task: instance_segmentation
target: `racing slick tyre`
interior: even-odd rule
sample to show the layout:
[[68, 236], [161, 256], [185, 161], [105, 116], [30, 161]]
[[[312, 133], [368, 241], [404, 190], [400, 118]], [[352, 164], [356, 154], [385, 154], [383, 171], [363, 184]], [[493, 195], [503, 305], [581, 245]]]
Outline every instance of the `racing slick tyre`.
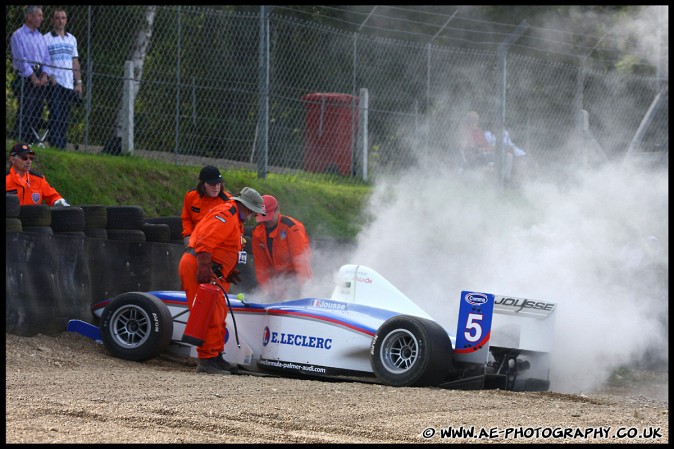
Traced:
[[105, 308], [101, 317], [101, 336], [105, 347], [113, 356], [130, 361], [144, 361], [156, 357], [165, 350], [170, 343], [173, 331], [173, 322], [171, 314], [167, 306], [160, 300], [153, 295], [141, 292], [128, 292], [116, 296]]
[[376, 377], [388, 385], [400, 387], [407, 386], [431, 386], [440, 384], [445, 380], [452, 366], [453, 352], [450, 339], [446, 331], [436, 322], [422, 318], [404, 315], [399, 315], [391, 318], [384, 322], [376, 332], [371, 343], [370, 354], [371, 366]]

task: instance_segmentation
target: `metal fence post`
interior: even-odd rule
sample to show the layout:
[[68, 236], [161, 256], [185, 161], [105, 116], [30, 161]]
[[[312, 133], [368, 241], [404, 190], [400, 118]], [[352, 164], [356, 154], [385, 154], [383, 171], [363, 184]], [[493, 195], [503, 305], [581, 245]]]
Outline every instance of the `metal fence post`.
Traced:
[[582, 167], [586, 167], [588, 164], [588, 157], [587, 150], [583, 144], [584, 126], [583, 102], [584, 82], [584, 71], [585, 59], [583, 59], [579, 68], [578, 67], [578, 72], [574, 105], [575, 122], [574, 137], [575, 148], [573, 152], [574, 159], [579, 162]]
[[362, 159], [362, 172], [361, 174], [363, 182], [368, 180], [368, 157], [369, 153], [368, 146], [368, 104], [369, 100], [368, 95], [368, 89], [362, 87], [359, 92], [360, 101], [359, 102], [359, 128], [361, 136], [360, 143], [362, 147], [361, 151]]
[[178, 161], [178, 157], [180, 137], [180, 98], [181, 82], [180, 78], [181, 52], [181, 8], [178, 4], [177, 11], [177, 57], [176, 80], [176, 115], [175, 120], [176, 124], [175, 128], [175, 139], [174, 162], [177, 166]]
[[509, 48], [524, 32], [530, 25], [524, 19], [511, 34], [499, 45], [497, 53], [498, 81], [497, 86], [499, 106], [499, 115], [496, 124], [497, 129], [493, 131], [496, 138], [496, 166], [498, 174], [499, 186], [502, 190], [504, 186], [504, 169], [505, 156], [504, 139], [506, 108], [506, 96], [507, 76], [506, 59]]
[[432, 44], [428, 42], [427, 47], [427, 63], [426, 86], [426, 107], [424, 116], [425, 130], [424, 144], [428, 152], [429, 145], [430, 121], [431, 99], [430, 88], [431, 90], [432, 64]]
[[124, 67], [123, 100], [122, 105], [123, 105], [121, 118], [122, 122], [121, 139], [121, 146], [123, 154], [133, 155], [134, 151], [134, 88], [133, 61], [126, 61]]
[[[624, 156], [651, 101], [668, 83], [665, 42], [651, 46], [655, 65], [644, 60], [617, 70], [611, 58], [602, 60], [604, 51], [618, 50], [602, 36], [584, 57], [580, 45], [564, 57], [537, 55], [522, 46], [515, 51], [528, 31], [518, 38], [519, 27], [512, 25], [495, 46], [473, 49], [447, 38], [449, 25], [459, 15], [455, 12], [429, 39], [399, 40], [330, 25], [319, 19], [290, 16], [270, 5], [257, 5], [253, 11], [196, 6], [110, 6], [70, 5], [68, 29], [78, 38], [84, 95], [81, 108], [74, 108], [70, 117], [69, 143], [78, 150], [118, 154], [135, 152], [135, 143], [144, 156], [182, 164], [230, 161], [258, 173], [261, 179], [276, 171], [308, 172], [306, 161], [307, 107], [315, 111], [314, 134], [335, 134], [326, 145], [340, 147], [344, 162], [343, 177], [372, 179], [409, 168], [418, 156], [415, 146], [431, 157], [446, 157], [451, 167], [459, 169], [458, 152], [460, 130], [457, 113], [472, 105], [503, 125], [516, 141], [525, 138], [532, 157], [523, 160], [522, 167], [536, 167], [537, 174], [549, 169], [551, 178], [563, 183], [572, 169], [594, 161], [600, 145], [613, 160]], [[631, 152], [659, 152], [665, 159], [668, 134], [666, 110], [658, 110], [633, 144]], [[22, 101], [20, 92], [12, 93], [7, 75], [6, 136], [10, 139], [15, 128], [27, 128], [26, 118], [14, 113]], [[357, 116], [332, 127], [330, 113], [335, 110], [326, 93], [350, 93], [355, 98], [339, 109], [346, 120], [349, 103]], [[21, 5], [8, 5], [6, 12], [7, 30], [21, 26]], [[667, 28], [663, 13], [653, 24], [653, 38], [665, 39]], [[498, 138], [497, 164], [510, 164], [508, 148]], [[584, 109], [588, 110], [597, 139], [584, 132]], [[368, 98], [359, 98], [362, 87], [377, 93], [370, 110]], [[312, 157], [330, 165], [333, 155], [316, 152]], [[310, 92], [319, 94], [311, 104], [298, 100]], [[376, 15], [376, 7], [372, 5], [361, 29]], [[133, 62], [133, 77], [124, 70], [127, 59]], [[508, 170], [497, 175], [507, 184]], [[43, 12], [48, 16], [56, 6], [48, 5]], [[6, 32], [6, 47], [10, 48], [11, 32]], [[627, 48], [615, 61], [633, 52]], [[271, 13], [274, 17], [274, 37], [271, 33]], [[6, 52], [6, 64], [11, 65], [11, 53]], [[668, 93], [659, 100], [668, 106]], [[599, 49], [603, 54], [588, 58]], [[323, 120], [319, 116], [324, 101]], [[373, 149], [371, 165], [368, 150]]]
[[84, 149], [88, 149], [90, 123], [91, 101], [93, 86], [92, 81], [93, 75], [92, 48], [91, 39], [92, 33], [91, 29], [92, 25], [92, 6], [88, 6], [87, 9], [88, 14], [87, 31], [87, 65], [86, 74], [87, 78], [86, 83], [86, 98], [85, 121]]
[[352, 90], [351, 115], [351, 163], [349, 176], [353, 177], [355, 173], [356, 143], [357, 145], [356, 127], [359, 120], [353, 115], [359, 110], [356, 106], [357, 60], [357, 33], [353, 33], [353, 48], [352, 81]]
[[258, 128], [260, 136], [258, 143], [259, 147], [258, 156], [258, 179], [266, 179], [268, 170], [269, 132], [269, 14], [272, 8], [261, 4], [260, 11], [260, 37], [259, 78], [258, 82], [259, 86], [259, 107]]

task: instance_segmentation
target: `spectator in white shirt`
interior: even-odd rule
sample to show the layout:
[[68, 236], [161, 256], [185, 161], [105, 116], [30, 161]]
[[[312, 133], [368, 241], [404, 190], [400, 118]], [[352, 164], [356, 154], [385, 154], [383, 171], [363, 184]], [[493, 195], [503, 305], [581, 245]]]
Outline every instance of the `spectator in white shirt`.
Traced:
[[49, 117], [48, 124], [50, 144], [54, 147], [62, 149], [66, 147], [67, 140], [66, 135], [72, 105], [74, 101], [81, 101], [83, 89], [77, 46], [77, 39], [71, 34], [64, 31], [67, 23], [67, 12], [61, 8], [56, 8], [52, 16], [52, 30], [43, 35], [51, 58], [53, 74], [49, 79], [50, 95], [48, 99]]

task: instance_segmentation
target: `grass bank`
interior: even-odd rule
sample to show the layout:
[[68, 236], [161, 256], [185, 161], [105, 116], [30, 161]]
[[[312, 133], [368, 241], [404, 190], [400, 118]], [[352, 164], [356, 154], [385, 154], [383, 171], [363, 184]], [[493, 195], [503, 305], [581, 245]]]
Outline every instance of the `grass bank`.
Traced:
[[[110, 205], [137, 205], [143, 208], [147, 217], [171, 216], [180, 215], [183, 199], [186, 191], [196, 186], [201, 166], [175, 165], [171, 163], [132, 156], [124, 157], [59, 150], [50, 148], [37, 148], [33, 169], [44, 174], [49, 182], [73, 205], [97, 204]], [[257, 172], [238, 169], [232, 171], [219, 166], [226, 189], [235, 194], [244, 186], [253, 187], [261, 193], [274, 195], [279, 201], [282, 213], [303, 221], [311, 237], [331, 237], [341, 239], [354, 239], [363, 224], [362, 210], [371, 189], [368, 185], [343, 182], [333, 177], [296, 174], [268, 174], [266, 179], [258, 179]], [[11, 146], [8, 141], [6, 155]]]

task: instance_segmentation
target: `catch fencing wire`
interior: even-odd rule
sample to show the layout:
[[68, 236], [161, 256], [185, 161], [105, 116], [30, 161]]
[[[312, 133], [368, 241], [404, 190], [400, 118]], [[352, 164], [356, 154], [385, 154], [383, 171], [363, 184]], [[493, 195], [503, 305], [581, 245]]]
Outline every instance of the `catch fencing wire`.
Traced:
[[[68, 135], [70, 148], [94, 152], [119, 150], [124, 131], [120, 118], [125, 89], [134, 89], [132, 153], [141, 157], [163, 159], [182, 165], [214, 164], [223, 169], [256, 170], [261, 178], [268, 172], [293, 172], [360, 180], [366, 165], [368, 181], [415, 165], [421, 156], [436, 156], [451, 167], [460, 124], [467, 110], [477, 110], [486, 123], [502, 116], [513, 138], [548, 176], [563, 181], [577, 165], [623, 158], [663, 82], [657, 78], [622, 74], [509, 53], [505, 87], [499, 87], [497, 52], [395, 40], [346, 31], [286, 16], [282, 12], [266, 13], [268, 33], [264, 33], [262, 14], [242, 13], [195, 6], [147, 6], [107, 7], [76, 5], [67, 7], [69, 21], [67, 30], [77, 36], [86, 95], [84, 105], [73, 109]], [[10, 36], [23, 22], [19, 7], [7, 8], [6, 63], [11, 67]], [[16, 98], [11, 94], [6, 97], [6, 136], [10, 133], [15, 118]], [[367, 123], [362, 123], [359, 97], [365, 88], [368, 96]], [[317, 103], [305, 100], [307, 95], [322, 98], [317, 120], [311, 121]], [[45, 6], [42, 33], [48, 30], [52, 6]], [[328, 94], [339, 94], [352, 101], [330, 104]], [[124, 66], [132, 60], [132, 80], [125, 79]], [[662, 145], [662, 134], [641, 145]], [[268, 61], [267, 76], [261, 77], [261, 61]], [[15, 75], [8, 69], [7, 86]], [[499, 109], [502, 97], [507, 107]], [[360, 137], [366, 131], [367, 143]]]

